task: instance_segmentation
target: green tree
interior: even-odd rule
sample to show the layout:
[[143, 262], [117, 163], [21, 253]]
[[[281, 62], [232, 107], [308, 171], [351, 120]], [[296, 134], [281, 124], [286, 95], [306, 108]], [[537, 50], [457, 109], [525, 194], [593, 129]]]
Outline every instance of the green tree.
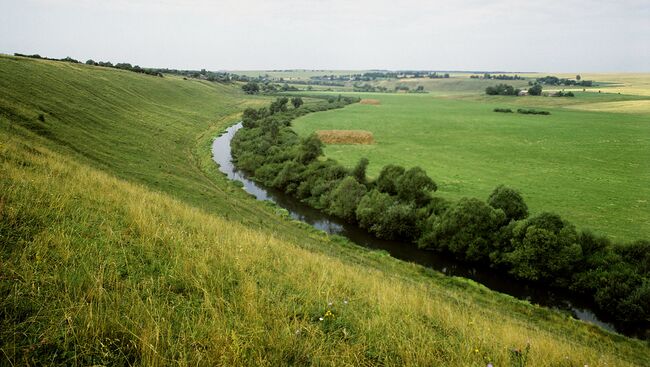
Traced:
[[292, 105], [297, 109], [298, 108], [304, 104], [304, 103], [301, 97], [293, 97], [291, 100]]
[[405, 202], [411, 202], [419, 207], [427, 204], [431, 197], [430, 195], [430, 191], [437, 191], [437, 184], [429, 177], [427, 175], [425, 171], [419, 167], [413, 167], [405, 172], [396, 182], [396, 189], [398, 198]]
[[488, 204], [496, 209], [502, 209], [504, 212], [508, 221], [513, 220], [518, 220], [526, 218], [528, 215], [528, 208], [519, 192], [514, 189], [501, 185], [494, 189], [494, 190], [490, 195], [488, 199]]
[[281, 98], [277, 98], [274, 102], [272, 102], [269, 108], [270, 113], [273, 114], [287, 111], [287, 105], [289, 101], [287, 97], [279, 97]]
[[528, 89], [528, 94], [537, 96], [541, 95], [542, 91], [542, 85], [540, 84], [536, 84], [534, 85]]
[[329, 194], [329, 207], [327, 211], [331, 214], [335, 215], [344, 219], [347, 221], [354, 221], [356, 218], [356, 210], [360, 201], [366, 192], [366, 187], [358, 182], [352, 177], [348, 176], [341, 181], [333, 191]]
[[378, 177], [375, 182], [376, 188], [381, 192], [393, 195], [397, 195], [397, 183], [400, 177], [405, 173], [405, 169], [403, 167], [396, 165], [390, 164], [383, 167]]
[[512, 266], [511, 273], [521, 278], [532, 280], [549, 280], [557, 284], [561, 284], [567, 282], [575, 265], [583, 259], [582, 248], [577, 242], [578, 237], [574, 227], [561, 219], [558, 215], [551, 213], [542, 213], [535, 217], [519, 223], [514, 227], [512, 242], [514, 249], [511, 253], [504, 255]]
[[367, 183], [366, 172], [369, 161], [367, 158], [361, 158], [357, 164], [352, 171], [352, 176], [360, 183], [365, 185]]
[[502, 211], [491, 207], [484, 202], [474, 198], [463, 198], [453, 204], [433, 222], [430, 221], [419, 246], [430, 247], [452, 252], [460, 257], [475, 261], [488, 259], [500, 225], [505, 217]]
[[414, 240], [418, 235], [418, 230], [416, 226], [416, 215], [415, 210], [412, 205], [399, 203], [396, 198], [373, 189], [362, 198], [357, 207], [356, 216], [360, 226], [379, 238], [388, 239]]
[[242, 90], [247, 94], [256, 94], [258, 93], [260, 89], [258, 84], [254, 82], [248, 82], [242, 86]]
[[321, 141], [316, 134], [311, 134], [310, 136], [304, 139], [301, 143], [299, 148], [298, 159], [302, 164], [309, 164], [322, 154], [322, 149], [323, 145]]

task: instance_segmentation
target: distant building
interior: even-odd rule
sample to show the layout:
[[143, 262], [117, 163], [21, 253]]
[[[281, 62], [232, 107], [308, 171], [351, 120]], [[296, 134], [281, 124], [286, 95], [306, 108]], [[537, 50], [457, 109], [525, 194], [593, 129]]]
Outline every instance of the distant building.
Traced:
[[521, 90], [520, 92], [519, 90], [518, 96], [526, 96], [528, 95], [528, 91], [526, 90]]

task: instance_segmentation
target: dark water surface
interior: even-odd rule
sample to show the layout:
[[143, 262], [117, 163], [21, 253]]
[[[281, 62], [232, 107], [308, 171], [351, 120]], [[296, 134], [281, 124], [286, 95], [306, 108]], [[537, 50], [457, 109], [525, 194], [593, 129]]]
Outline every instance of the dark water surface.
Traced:
[[414, 244], [396, 241], [390, 241], [378, 239], [359, 227], [321, 212], [278, 190], [265, 188], [247, 178], [243, 172], [237, 171], [232, 162], [230, 141], [242, 125], [239, 123], [228, 128], [223, 135], [215, 139], [212, 146], [213, 160], [219, 165], [219, 169], [230, 179], [242, 182], [244, 190], [253, 195], [259, 200], [268, 200], [287, 210], [292, 218], [299, 220], [327, 233], [344, 236], [357, 244], [368, 248], [385, 250], [395, 258], [432, 268], [450, 276], [457, 276], [471, 279], [493, 290], [539, 305], [571, 312], [575, 318], [598, 325], [607, 330], [617, 331], [613, 325], [602, 320], [591, 311], [588, 302], [571, 296], [568, 292], [564, 293], [515, 281], [501, 274], [495, 273], [488, 268], [480, 268], [457, 261], [445, 255], [417, 248]]

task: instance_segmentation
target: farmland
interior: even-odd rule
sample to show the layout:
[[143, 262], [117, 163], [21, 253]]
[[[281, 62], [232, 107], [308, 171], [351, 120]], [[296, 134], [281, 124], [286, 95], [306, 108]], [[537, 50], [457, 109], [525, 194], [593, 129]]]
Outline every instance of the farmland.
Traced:
[[[588, 228], [622, 242], [650, 237], [650, 190], [647, 185], [650, 180], [650, 116], [645, 109], [649, 101], [647, 96], [578, 91], [575, 98], [485, 96], [480, 88], [488, 81], [450, 78], [430, 81], [431, 94], [361, 94], [362, 98], [379, 99], [380, 105], [355, 105], [345, 109], [305, 116], [294, 122], [294, 130], [305, 136], [316, 130], [368, 130], [374, 135], [375, 145], [327, 145], [325, 154], [351, 168], [363, 157], [370, 158], [369, 175], [375, 177], [384, 165], [391, 163], [406, 167], [421, 166], [438, 184], [438, 195], [448, 198], [473, 197], [485, 199], [494, 187], [502, 183], [519, 189], [533, 212], [554, 211], [575, 223], [579, 227]], [[529, 108], [542, 108], [551, 112], [550, 116], [541, 116], [493, 113], [493, 108]], [[631, 91], [637, 91], [634, 80], [622, 75], [619, 82]], [[639, 78], [641, 87], [646, 79]]]
[[[363, 250], [339, 238], [330, 237], [278, 215], [275, 208], [254, 200], [216, 171], [209, 154], [212, 137], [237, 120], [244, 107], [268, 104], [268, 97], [243, 95], [238, 85], [225, 85], [166, 76], [161, 78], [105, 68], [1, 56], [0, 61], [0, 277], [1, 306], [0, 345], [2, 364], [205, 365], [359, 364], [410, 365], [507, 365], [525, 350], [528, 365], [642, 365], [650, 358], [646, 342], [629, 339], [571, 319], [566, 314], [546, 309], [490, 291], [474, 282], [445, 276], [373, 251]], [[390, 106], [392, 101], [405, 96], [380, 96], [382, 105], [351, 106], [335, 113]]]

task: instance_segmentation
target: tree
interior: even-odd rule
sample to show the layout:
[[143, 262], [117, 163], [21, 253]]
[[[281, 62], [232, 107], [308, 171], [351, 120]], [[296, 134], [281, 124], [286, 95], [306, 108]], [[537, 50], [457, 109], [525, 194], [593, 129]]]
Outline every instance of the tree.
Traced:
[[88, 65], [96, 65], [96, 62], [94, 60], [90, 59], [86, 61], [85, 64]]
[[400, 177], [404, 174], [405, 170], [403, 167], [395, 165], [390, 164], [383, 167], [378, 177], [375, 182], [376, 188], [381, 192], [386, 193], [390, 195], [397, 195], [397, 182]]
[[293, 97], [291, 100], [292, 105], [297, 109], [298, 108], [304, 104], [304, 103], [301, 97]]
[[580, 75], [576, 75], [576, 80], [579, 81], [581, 80], [581, 76]]
[[360, 226], [379, 238], [388, 239], [397, 239], [410, 240], [414, 239], [418, 236], [419, 232], [416, 225], [416, 217], [415, 210], [412, 205], [399, 203], [394, 197], [376, 190], [372, 190], [365, 195], [358, 204], [356, 212], [356, 216]]
[[438, 218], [431, 223], [422, 238], [420, 245], [426, 247], [432, 247], [452, 252], [460, 257], [476, 261], [488, 259], [492, 244], [495, 242], [497, 231], [505, 216], [502, 211], [491, 207], [484, 202], [474, 198], [463, 198], [453, 204]]
[[437, 191], [437, 184], [430, 178], [429, 178], [424, 170], [419, 167], [413, 167], [405, 172], [396, 182], [396, 189], [398, 198], [405, 202], [411, 202], [420, 207], [427, 204], [430, 199], [430, 191]]
[[485, 92], [489, 95], [516, 95], [518, 94], [520, 90], [519, 89], [515, 89], [513, 86], [505, 84], [499, 84], [495, 86], [490, 86], [486, 88]]
[[271, 114], [274, 114], [279, 112], [283, 112], [287, 111], [287, 105], [289, 101], [287, 97], [280, 97], [282, 98], [278, 98], [273, 102], [272, 102], [269, 108]]
[[537, 96], [541, 95], [542, 91], [542, 87], [541, 84], [536, 84], [529, 88], [528, 90], [528, 94]]
[[352, 172], [352, 176], [360, 183], [365, 185], [367, 181], [366, 176], [366, 172], [369, 161], [367, 158], [361, 158], [355, 167]]
[[518, 220], [526, 218], [528, 215], [528, 210], [527, 206], [519, 192], [511, 188], [509, 188], [503, 185], [500, 185], [493, 190], [488, 199], [488, 204], [496, 209], [502, 209], [508, 221], [513, 220]]
[[356, 219], [356, 210], [360, 201], [366, 192], [366, 187], [358, 182], [352, 177], [349, 176], [344, 178], [330, 194], [329, 200], [330, 204], [327, 211], [331, 214], [335, 215], [344, 219], [347, 221], [352, 221]]
[[248, 82], [242, 86], [242, 90], [247, 94], [257, 94], [259, 91], [259, 86], [257, 83], [253, 82]]
[[322, 148], [323, 144], [316, 134], [312, 134], [303, 140], [299, 148], [298, 159], [302, 164], [309, 164], [322, 154]]
[[574, 266], [583, 259], [582, 248], [577, 242], [578, 237], [574, 227], [561, 219], [557, 214], [549, 213], [541, 213], [540, 215], [518, 223], [513, 230], [512, 244], [515, 250], [504, 255], [512, 267], [511, 273], [518, 277], [531, 280], [550, 280], [557, 284], [561, 284], [568, 281]]

